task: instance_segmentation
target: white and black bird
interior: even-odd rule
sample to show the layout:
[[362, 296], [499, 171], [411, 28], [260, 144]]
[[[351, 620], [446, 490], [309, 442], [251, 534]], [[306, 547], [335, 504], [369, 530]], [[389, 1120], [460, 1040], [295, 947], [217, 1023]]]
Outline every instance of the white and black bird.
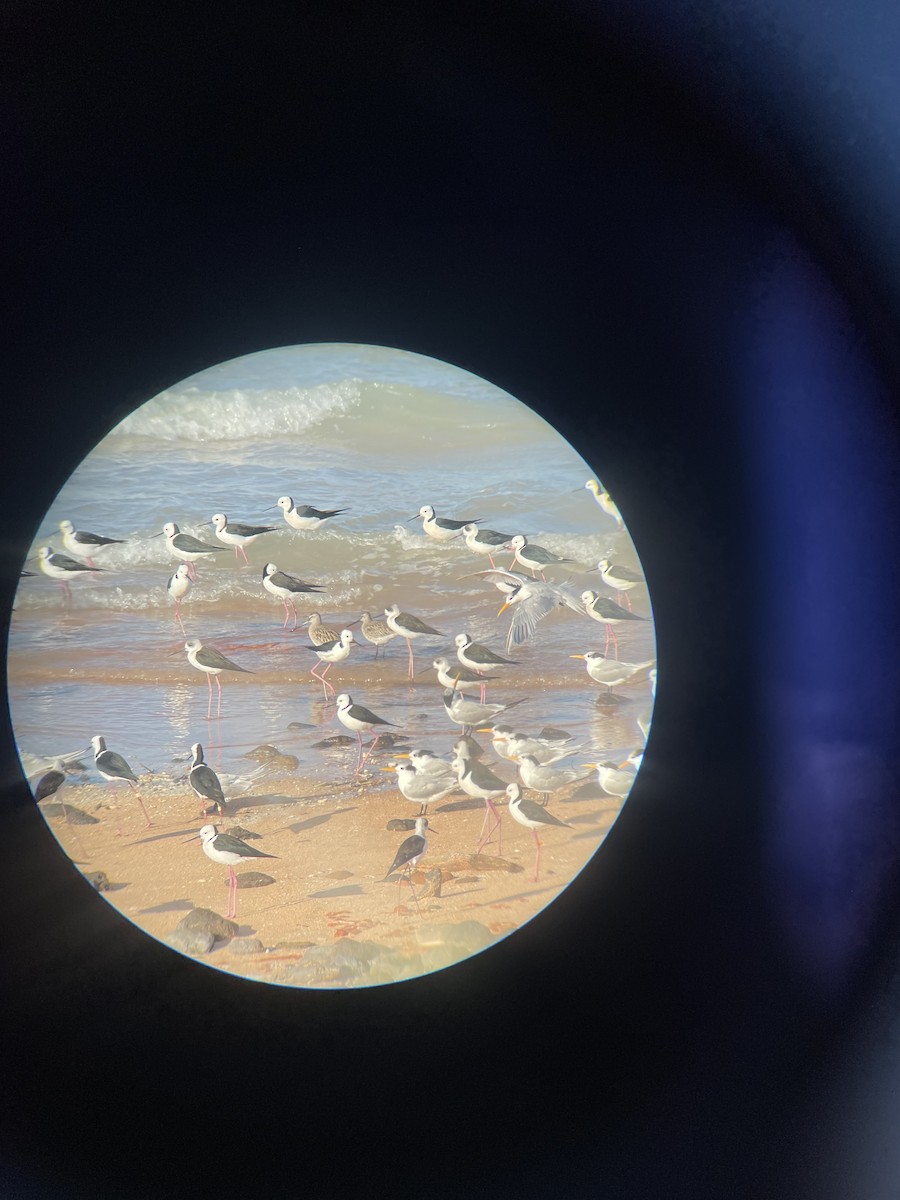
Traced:
[[318, 529], [324, 522], [349, 510], [342, 508], [327, 510], [322, 510], [309, 505], [296, 505], [290, 496], [283, 496], [278, 499], [276, 506], [282, 510], [286, 523], [293, 529], [304, 531], [310, 531]]
[[[458, 660], [463, 666], [484, 676], [491, 676], [501, 667], [511, 665], [516, 665], [514, 661], [499, 655], [488, 647], [475, 642], [468, 633], [462, 632], [454, 638]], [[480, 700], [483, 704], [485, 697], [485, 684], [482, 684]]]
[[173, 556], [187, 563], [191, 579], [195, 579], [194, 563], [215, 554], [225, 552], [227, 547], [205, 542], [188, 534], [181, 532], [178, 525], [173, 522], [168, 522], [163, 525], [162, 535], [165, 536], [167, 547]]
[[123, 544], [123, 539], [116, 539], [81, 530], [76, 530], [73, 524], [70, 520], [65, 519], [59, 522], [59, 528], [62, 534], [63, 545], [70, 555], [87, 563], [89, 567], [94, 568], [92, 558], [93, 554], [101, 553], [113, 545]]
[[616, 660], [618, 656], [618, 649], [617, 638], [613, 626], [622, 622], [634, 621], [639, 622], [644, 622], [648, 619], [622, 607], [607, 597], [603, 597], [592, 591], [586, 590], [580, 595], [584, 612], [593, 619], [605, 625], [606, 629], [606, 641], [604, 649], [604, 654], [612, 639]]
[[452, 772], [446, 776], [419, 772], [413, 763], [396, 763], [381, 770], [396, 772], [398, 787], [404, 798], [420, 805], [420, 816], [426, 815], [428, 805], [441, 799], [459, 786], [456, 776]]
[[180, 626], [182, 633], [187, 635], [181, 617], [181, 603], [191, 590], [192, 584], [189, 572], [189, 566], [182, 562], [167, 582], [166, 587], [167, 594], [175, 603], [174, 618]]
[[485, 804], [485, 815], [477, 846], [476, 853], [480, 853], [484, 846], [492, 840], [495, 830], [498, 835], [498, 853], [502, 852], [502, 836], [500, 815], [494, 802], [505, 794], [507, 783], [496, 775], [485, 765], [475, 758], [461, 756], [457, 754], [453, 761], [459, 785], [466, 794], [474, 798], [483, 800]]
[[396, 603], [383, 611], [388, 625], [395, 633], [404, 638], [407, 642], [409, 654], [409, 680], [415, 679], [414, 660], [411, 644], [412, 639], [423, 636], [438, 637], [445, 636], [440, 632], [432, 627], [413, 614], [402, 612]]
[[101, 736], [94, 736], [91, 740], [94, 756], [95, 766], [98, 772], [103, 778], [112, 783], [124, 782], [137, 793], [137, 798], [149, 828], [153, 823], [144, 805], [140, 792], [138, 780], [127, 761], [120, 754], [107, 749], [105, 739]]
[[38, 548], [38, 564], [41, 571], [49, 577], [60, 583], [66, 603], [70, 603], [71, 595], [69, 584], [70, 580], [102, 569], [84, 565], [65, 555], [53, 551], [51, 546]]
[[409, 522], [422, 518], [423, 522], [423, 532], [430, 537], [439, 541], [450, 541], [457, 537], [462, 529], [469, 525], [478, 525], [483, 518], [471, 518], [460, 520], [436, 517], [434, 508], [429, 504], [424, 504], [416, 515], [408, 519]]
[[545, 805], [553, 793], [563, 790], [572, 783], [582, 782], [590, 777], [582, 768], [568, 768], [551, 765], [542, 765], [532, 753], [519, 756], [519, 771], [523, 784], [532, 790], [542, 792]]
[[377, 661], [379, 648], [384, 658], [385, 646], [398, 635], [386, 622], [374, 619], [368, 611], [363, 611], [360, 618], [360, 632], [367, 641], [375, 646], [375, 657]]
[[523, 755], [530, 755], [542, 766], [552, 765], [579, 752], [581, 746], [568, 743], [549, 743], [520, 732], [510, 732], [506, 739], [507, 753], [503, 756], [517, 762]]
[[608, 695], [614, 687], [644, 678], [649, 670], [654, 667], [656, 660], [652, 659], [640, 663], [624, 662], [605, 657], [598, 651], [589, 650], [582, 654], [569, 655], [570, 658], [584, 660], [588, 676], [599, 684], [606, 685]]
[[196, 743], [191, 746], [192, 763], [188, 776], [189, 785], [201, 803], [203, 819], [207, 816], [210, 807], [215, 806], [220, 816], [225, 816], [226, 801], [221, 782], [217, 774], [205, 763], [203, 749], [201, 743]]
[[259, 850], [232, 835], [218, 832], [217, 827], [213, 825], [205, 825], [190, 841], [200, 838], [205, 854], [214, 862], [228, 867], [229, 900], [226, 916], [229, 920], [237, 916], [236, 891], [238, 885], [234, 867], [241, 862], [263, 858], [274, 859], [278, 857]]
[[619, 528], [625, 527], [620, 513], [614, 501], [597, 480], [591, 479], [584, 484], [586, 489], [590, 491], [597, 503], [605, 513], [614, 519]]
[[545, 580], [544, 570], [549, 567], [572, 563], [572, 560], [556, 554], [542, 547], [529, 543], [526, 536], [520, 534], [513, 537], [509, 543], [514, 552], [513, 558], [510, 565], [517, 562], [531, 571], [532, 577], [536, 577], [536, 572], [540, 571], [542, 580]]
[[35, 801], [39, 803], [52, 797], [60, 798], [60, 794], [67, 782], [68, 777], [62, 769], [62, 764], [40, 774], [34, 781], [32, 785], [32, 790]]
[[[375, 731], [382, 726], [397, 728], [396, 724], [378, 716], [367, 708], [354, 702], [349, 694], [343, 693], [337, 696], [335, 701], [337, 718], [348, 729], [357, 734], [359, 746], [359, 755], [356, 772], [359, 773], [365, 760], [372, 754], [381, 734]], [[369, 732], [374, 734], [373, 740], [366, 755], [363, 755], [361, 732]]]
[[473, 552], [482, 555], [488, 555], [492, 568], [495, 566], [493, 553], [508, 546], [512, 539], [513, 535], [485, 528], [480, 528], [476, 523], [470, 523], [463, 526], [460, 531], [464, 538], [467, 548]]
[[321, 586], [310, 583], [278, 569], [277, 565], [270, 562], [265, 565], [262, 575], [262, 584], [267, 591], [281, 600], [284, 605], [286, 615], [283, 628], [287, 627], [288, 621], [292, 614], [294, 623], [292, 628], [296, 630], [297, 618], [295, 598], [301, 594], [320, 592], [324, 590]]
[[597, 773], [597, 780], [602, 790], [608, 794], [623, 798], [628, 795], [636, 779], [637, 771], [635, 767], [627, 761], [617, 764], [611, 762], [595, 763], [585, 763], [584, 767], [595, 769]]
[[550, 813], [544, 806], [524, 797], [518, 784], [512, 783], [507, 787], [508, 807], [509, 811], [514, 820], [524, 827], [532, 830], [535, 846], [534, 882], [539, 882], [541, 855], [541, 843], [537, 830], [551, 826], [570, 828], [569, 824]]
[[198, 639], [190, 639], [183, 644], [188, 661], [194, 668], [206, 674], [209, 692], [208, 712], [207, 719], [211, 718], [212, 678], [215, 677], [218, 690], [217, 716], [221, 716], [221, 683], [218, 677], [224, 671], [243, 673], [254, 673], [233, 662], [212, 646], [206, 646]]
[[[306, 651], [316, 654], [320, 661], [312, 667], [310, 672], [323, 686], [323, 695], [327, 696], [327, 688], [334, 694], [334, 687], [324, 678], [332, 666], [347, 659], [354, 641], [352, 630], [342, 629], [337, 639], [312, 646], [300, 646]], [[321, 674], [317, 673], [323, 664], [326, 668]]]
[[617, 602], [620, 602], [623, 594], [629, 609], [631, 608], [631, 601], [628, 592], [636, 586], [646, 586], [646, 581], [641, 573], [623, 564], [615, 564], [607, 558], [599, 560], [597, 569], [605, 583], [616, 591]]
[[497, 569], [477, 573], [494, 584], [504, 594], [505, 600], [497, 616], [503, 614], [508, 608], [513, 610], [505, 646], [506, 654], [515, 646], [522, 645], [533, 636], [539, 623], [549, 614], [560, 608], [567, 608], [580, 614], [585, 612], [577, 595], [565, 584], [556, 584], [531, 578], [518, 572]]
[[440, 656], [433, 661], [432, 668], [436, 670], [438, 681], [443, 688], [463, 692], [476, 692], [483, 693], [485, 682], [484, 676], [479, 673], [464, 666], [460, 662], [452, 663], [446, 656]]
[[405, 873], [407, 881], [413, 893], [417, 908], [418, 903], [411, 879], [412, 870], [427, 851], [426, 829], [431, 828], [427, 817], [418, 817], [415, 823], [415, 832], [405, 839], [399, 847], [392, 863], [382, 882], [386, 882], [394, 872], [401, 871]]
[[464, 731], [473, 729], [478, 726], [491, 725], [500, 714], [524, 702], [525, 697], [506, 704], [494, 703], [482, 704], [467, 698], [459, 691], [447, 689], [442, 694], [442, 699], [447, 714], [451, 721], [462, 726]]
[[239, 550], [243, 556], [245, 563], [248, 563], [245, 546], [265, 534], [274, 531], [275, 527], [264, 525], [255, 525], [243, 524], [229, 521], [226, 514], [219, 513], [213, 515], [211, 521], [206, 523], [214, 525], [216, 536], [227, 546], [233, 546], [235, 551], [235, 558], [237, 562]]

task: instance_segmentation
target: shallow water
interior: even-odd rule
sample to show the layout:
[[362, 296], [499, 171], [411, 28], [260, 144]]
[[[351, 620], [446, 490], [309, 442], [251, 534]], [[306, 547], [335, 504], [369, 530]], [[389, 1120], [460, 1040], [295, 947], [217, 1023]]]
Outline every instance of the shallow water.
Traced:
[[[497, 618], [501, 594], [471, 574], [490, 565], [458, 541], [442, 545], [424, 536], [420, 520], [407, 521], [425, 502], [451, 518], [482, 517], [487, 527], [517, 533], [575, 561], [547, 577], [611, 594], [591, 569], [602, 555], [639, 567], [635, 547], [582, 486], [595, 471], [538, 417], [498, 388], [432, 359], [369, 347], [289, 347], [220, 365], [161, 394], [118, 426], [76, 471], [52, 505], [35, 544], [62, 549], [58, 521], [127, 541], [96, 558], [104, 573], [74, 580], [72, 606], [65, 610], [57, 584], [43, 576], [21, 581], [10, 636], [10, 706], [20, 748], [39, 755], [74, 749], [99, 733], [137, 768], [178, 774], [194, 740], [211, 746], [215, 765], [229, 771], [248, 770], [244, 750], [265, 741], [299, 757], [305, 770], [343, 772], [345, 755], [324, 757], [311, 743], [344, 729], [322, 705], [322, 688], [308, 675], [317, 658], [299, 648], [305, 635], [282, 630], [284, 609], [260, 584], [266, 561], [327, 588], [309, 604], [339, 627], [368, 609], [378, 616], [392, 601], [428, 621], [447, 636], [413, 644], [418, 669], [440, 653], [453, 657], [453, 635], [464, 630], [502, 652], [508, 617]], [[609, 705], [572, 655], [605, 644], [601, 625], [563, 609], [542, 622], [533, 641], [510, 656], [520, 661], [487, 689], [490, 701], [530, 696], [517, 726], [562, 725], [586, 741], [586, 757], [623, 755], [643, 740], [635, 720], [651, 706], [647, 684], [620, 689], [624, 702]], [[255, 674], [223, 677], [222, 719], [207, 722], [207, 681], [187, 664], [164, 585], [176, 565], [158, 532], [166, 520], [214, 543], [209, 517], [221, 510], [237, 521], [275, 526], [248, 549], [249, 568], [229, 550], [197, 565], [198, 579], [182, 610], [187, 636], [210, 642]], [[445, 752], [453, 740], [432, 670], [408, 686], [406, 645], [395, 639], [384, 666], [374, 663], [367, 643], [328, 674], [336, 687]], [[349, 510], [310, 535], [288, 529], [274, 503], [284, 493], [301, 503]], [[619, 626], [620, 657], [637, 662], [655, 656], [653, 625]], [[645, 588], [633, 591], [635, 612], [651, 615]], [[498, 565], [509, 566], [510, 554], [497, 555]], [[289, 730], [292, 721], [315, 727]]]

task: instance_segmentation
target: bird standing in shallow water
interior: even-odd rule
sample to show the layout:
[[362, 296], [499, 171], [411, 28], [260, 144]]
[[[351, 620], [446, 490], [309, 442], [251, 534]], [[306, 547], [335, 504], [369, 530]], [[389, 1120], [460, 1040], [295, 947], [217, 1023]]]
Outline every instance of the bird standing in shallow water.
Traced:
[[192, 585], [187, 564], [182, 562], [168, 581], [166, 587], [167, 593], [175, 602], [174, 617], [181, 629], [182, 633], [186, 635], [180, 612], [182, 600], [186, 597], [191, 589]]
[[384, 610], [388, 626], [397, 634], [403, 637], [407, 642], [409, 653], [409, 679], [413, 680], [415, 676], [414, 667], [414, 659], [411, 644], [411, 639], [421, 636], [444, 636], [441, 632], [428, 625], [416, 616], [400, 611], [399, 606], [395, 604]]
[[91, 569], [95, 566], [90, 555], [106, 550], [111, 545], [123, 544], [122, 539], [115, 539], [106, 537], [89, 532], [76, 530], [72, 522], [68, 520], [63, 520], [58, 524], [62, 534], [64, 548], [77, 559], [84, 560]]
[[286, 523], [293, 529], [304, 531], [311, 531], [319, 528], [325, 521], [348, 511], [347, 509], [321, 510], [309, 505], [295, 505], [293, 499], [289, 496], [282, 496], [274, 507], [282, 509]]
[[221, 716], [221, 683], [218, 677], [224, 670], [245, 673], [254, 673], [228, 659], [212, 646], [206, 646], [197, 639], [192, 639], [183, 644], [190, 664], [207, 675], [209, 694], [207, 719], [211, 719], [212, 677], [216, 678], [218, 693], [217, 718]]
[[270, 562], [265, 565], [262, 575], [262, 582], [265, 589], [271, 594], [281, 599], [284, 605], [286, 615], [283, 628], [287, 627], [288, 621], [292, 614], [294, 623], [291, 629], [296, 629], [297, 623], [297, 615], [294, 598], [302, 593], [322, 592], [322, 587], [305, 581], [295, 576], [279, 570], [276, 564]]

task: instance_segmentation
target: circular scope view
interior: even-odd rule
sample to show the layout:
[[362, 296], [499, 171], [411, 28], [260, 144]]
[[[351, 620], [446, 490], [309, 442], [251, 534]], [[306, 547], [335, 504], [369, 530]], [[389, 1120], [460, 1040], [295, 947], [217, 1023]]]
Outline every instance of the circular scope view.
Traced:
[[459, 368], [417, 354], [371, 346], [327, 344], [275, 348], [211, 367], [156, 396], [119, 424], [75, 470], [46, 515], [18, 589], [8, 651], [10, 708], [23, 768], [47, 825], [77, 869], [131, 922], [172, 948], [231, 974], [282, 985], [325, 988], [368, 986], [413, 978], [478, 953], [531, 919], [566, 887], [603, 843], [635, 780], [649, 728], [656, 680], [654, 625], [640, 564], [618, 508], [586, 462], [541, 418], [506, 392]]

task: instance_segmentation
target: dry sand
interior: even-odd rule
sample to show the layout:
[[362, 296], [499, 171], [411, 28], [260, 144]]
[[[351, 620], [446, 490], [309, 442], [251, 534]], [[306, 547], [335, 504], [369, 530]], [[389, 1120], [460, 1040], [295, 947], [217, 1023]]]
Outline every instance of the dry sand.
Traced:
[[[540, 881], [534, 882], [534, 846], [531, 831], [516, 824], [502, 805], [502, 854], [494, 841], [480, 859], [473, 858], [484, 814], [483, 806], [441, 813], [442, 805], [466, 799], [452, 794], [429, 812], [436, 831], [429, 835], [428, 850], [412, 877], [417, 893], [426, 890], [426, 871], [441, 867], [441, 894], [414, 903], [408, 886], [382, 880], [407, 832], [387, 830], [390, 819], [415, 817], [417, 811], [377, 769], [391, 760], [387, 756], [374, 760], [371, 778], [354, 779], [350, 760], [344, 785], [288, 776], [256, 785], [259, 793], [234, 800], [224, 820], [208, 817], [220, 830], [238, 826], [261, 836], [249, 844], [277, 857], [240, 865], [237, 873], [257, 869], [275, 878], [274, 885], [237, 890], [238, 937], [258, 937], [265, 950], [251, 954], [234, 952], [229, 939], [221, 939], [199, 960], [244, 977], [290, 983], [290, 969], [315, 947], [372, 943], [398, 951], [395, 977], [409, 977], [468, 955], [480, 938], [482, 945], [517, 928], [548, 904], [585, 865], [616, 818], [622, 802], [602, 794], [595, 784], [574, 784], [551, 802], [551, 811], [572, 825], [543, 832]], [[67, 790], [65, 803], [99, 819], [97, 824], [69, 824], [63, 815], [48, 815], [48, 825], [82, 872], [103, 871], [111, 886], [103, 897], [139, 927], [163, 941], [190, 908], [207, 908], [224, 915], [227, 903], [226, 868], [207, 859], [198, 840], [187, 842], [202, 824], [198, 802], [187, 787], [158, 777], [141, 788], [154, 827], [147, 828], [133, 792], [91, 784]], [[325, 971], [314, 983], [329, 986], [385, 981], [385, 975], [351, 981]], [[436, 957], [418, 954], [424, 941], [443, 944]], [[461, 931], [458, 946], [451, 928]], [[512, 779], [512, 770], [497, 770]]]

